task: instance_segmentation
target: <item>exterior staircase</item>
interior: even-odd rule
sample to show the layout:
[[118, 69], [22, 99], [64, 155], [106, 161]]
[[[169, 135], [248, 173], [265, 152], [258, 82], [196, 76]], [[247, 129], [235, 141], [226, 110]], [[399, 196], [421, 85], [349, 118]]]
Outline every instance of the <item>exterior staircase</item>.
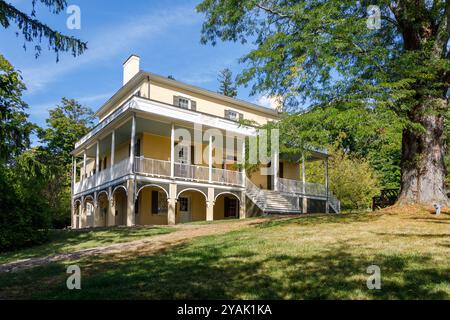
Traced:
[[246, 195], [262, 210], [263, 214], [278, 213], [301, 213], [297, 199], [297, 197], [285, 195], [279, 192], [270, 190], [264, 190], [259, 188], [255, 185], [247, 177], [246, 186]]
[[[300, 213], [302, 212], [299, 201], [299, 197], [302, 197], [300, 190], [297, 192], [289, 192], [291, 193], [268, 190], [258, 188], [250, 179], [246, 178], [246, 194], [257, 207], [265, 214], [278, 213]], [[328, 201], [330, 212], [340, 213], [340, 201], [329, 191]], [[324, 200], [327, 198], [323, 195]]]

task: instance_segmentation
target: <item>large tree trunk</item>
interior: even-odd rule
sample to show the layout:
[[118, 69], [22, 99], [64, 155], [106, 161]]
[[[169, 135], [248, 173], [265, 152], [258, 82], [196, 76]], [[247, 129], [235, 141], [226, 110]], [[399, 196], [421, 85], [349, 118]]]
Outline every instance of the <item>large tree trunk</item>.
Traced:
[[402, 152], [402, 165], [401, 190], [398, 203], [403, 204], [417, 203], [427, 205], [439, 204], [448, 206], [448, 199], [446, 194], [445, 179], [446, 171], [444, 162], [445, 150], [444, 118], [443, 112], [447, 107], [447, 101], [441, 98], [436, 99], [431, 99], [410, 113], [410, 120], [423, 126], [423, 130], [407, 128], [403, 131]]

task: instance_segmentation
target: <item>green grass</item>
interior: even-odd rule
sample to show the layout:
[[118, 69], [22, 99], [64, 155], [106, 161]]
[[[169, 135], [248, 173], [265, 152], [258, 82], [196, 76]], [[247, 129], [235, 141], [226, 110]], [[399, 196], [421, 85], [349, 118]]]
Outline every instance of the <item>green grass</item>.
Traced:
[[[450, 282], [449, 267], [450, 256], [449, 215], [434, 217], [425, 212], [414, 212], [410, 214], [361, 214], [314, 216], [281, 220], [273, 220], [221, 235], [201, 237], [169, 249], [155, 253], [146, 252], [144, 248], [136, 252], [106, 255], [86, 258], [69, 264], [79, 264], [82, 274], [82, 290], [70, 291], [65, 288], [67, 263], [58, 263], [10, 274], [0, 274], [0, 298], [69, 299], [298, 299], [448, 299], [450, 294]], [[370, 290], [366, 288], [367, 267], [373, 263], [381, 267], [382, 290]]]
[[97, 230], [50, 230], [50, 241], [41, 245], [21, 250], [4, 253], [0, 254], [0, 264], [2, 264], [18, 260], [73, 252], [79, 250], [97, 247], [116, 243], [127, 242], [136, 240], [155, 235], [169, 233], [175, 230], [174, 228], [160, 227], [145, 227], [131, 228], [117, 227], [117, 228]]

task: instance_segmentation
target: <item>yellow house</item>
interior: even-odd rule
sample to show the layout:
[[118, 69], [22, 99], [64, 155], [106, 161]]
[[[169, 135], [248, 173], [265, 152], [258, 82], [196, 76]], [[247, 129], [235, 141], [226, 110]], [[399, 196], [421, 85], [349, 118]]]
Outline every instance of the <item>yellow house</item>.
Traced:
[[[260, 170], [247, 174], [243, 166], [238, 165], [245, 157], [251, 140], [260, 134], [257, 128], [242, 125], [240, 119], [250, 120], [262, 124], [279, 119], [278, 111], [229, 97], [171, 79], [140, 70], [140, 58], [133, 54], [123, 64], [123, 86], [96, 112], [99, 122], [86, 136], [76, 143], [73, 153], [72, 212], [72, 228], [101, 227], [121, 225], [158, 225], [230, 218], [243, 218], [259, 214], [276, 213], [339, 212], [339, 202], [328, 190], [328, 183], [321, 185], [307, 183], [301, 154], [294, 162], [285, 159], [276, 152], [264, 167], [270, 169], [268, 174]], [[314, 151], [310, 160], [321, 160], [327, 162], [327, 151]]]

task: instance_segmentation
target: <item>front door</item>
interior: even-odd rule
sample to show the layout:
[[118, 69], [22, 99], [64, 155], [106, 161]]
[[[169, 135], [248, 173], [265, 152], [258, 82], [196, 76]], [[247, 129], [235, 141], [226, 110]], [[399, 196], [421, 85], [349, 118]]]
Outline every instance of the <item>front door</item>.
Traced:
[[181, 223], [186, 223], [191, 221], [191, 204], [190, 197], [180, 197], [178, 201], [179, 202], [180, 220]]

